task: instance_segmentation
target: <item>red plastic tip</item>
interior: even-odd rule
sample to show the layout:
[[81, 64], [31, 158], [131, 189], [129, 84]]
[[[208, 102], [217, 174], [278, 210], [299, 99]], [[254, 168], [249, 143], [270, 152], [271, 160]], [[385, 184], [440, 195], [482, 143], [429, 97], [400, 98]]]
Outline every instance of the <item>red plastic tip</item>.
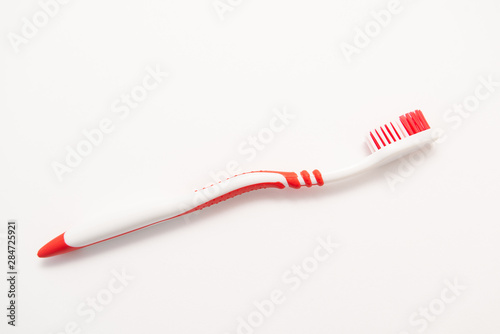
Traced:
[[64, 233], [63, 233], [52, 240], [45, 245], [38, 251], [37, 255], [41, 258], [45, 258], [70, 252], [79, 248], [80, 247], [72, 247], [66, 244], [64, 237]]

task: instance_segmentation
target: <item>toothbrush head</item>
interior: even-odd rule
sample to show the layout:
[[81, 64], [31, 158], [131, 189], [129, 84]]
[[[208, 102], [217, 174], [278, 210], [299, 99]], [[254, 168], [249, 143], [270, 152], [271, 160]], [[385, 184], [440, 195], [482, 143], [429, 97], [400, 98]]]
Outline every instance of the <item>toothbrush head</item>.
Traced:
[[373, 153], [389, 145], [426, 130], [431, 129], [423, 114], [419, 109], [401, 116], [395, 121], [384, 125], [371, 131], [368, 137], [368, 146]]

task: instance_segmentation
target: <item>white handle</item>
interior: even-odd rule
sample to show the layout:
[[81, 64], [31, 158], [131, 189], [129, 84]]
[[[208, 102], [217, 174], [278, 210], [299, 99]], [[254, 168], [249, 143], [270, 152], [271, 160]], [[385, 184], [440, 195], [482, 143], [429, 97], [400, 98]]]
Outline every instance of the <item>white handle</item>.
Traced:
[[322, 185], [323, 181], [320, 172], [316, 170], [311, 173], [304, 171], [300, 173], [286, 172], [262, 171], [239, 174], [215, 184], [179, 198], [178, 203], [167, 203], [165, 199], [149, 200], [135, 208], [125, 208], [119, 213], [106, 213], [96, 217], [92, 217], [78, 224], [64, 233], [64, 242], [71, 247], [83, 247], [128, 233], [199, 210], [246, 192], [259, 189], [270, 188], [282, 189], [286, 187], [297, 188], [303, 186]]

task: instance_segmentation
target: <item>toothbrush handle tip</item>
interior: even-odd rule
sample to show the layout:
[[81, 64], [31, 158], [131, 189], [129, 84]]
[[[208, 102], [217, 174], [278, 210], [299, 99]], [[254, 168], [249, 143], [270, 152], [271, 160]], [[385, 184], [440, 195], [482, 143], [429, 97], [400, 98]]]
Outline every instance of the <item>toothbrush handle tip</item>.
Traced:
[[64, 239], [64, 233], [63, 233], [50, 241], [39, 250], [37, 254], [39, 258], [44, 258], [51, 257], [57, 255], [66, 253], [77, 249], [80, 247], [72, 247], [67, 244]]

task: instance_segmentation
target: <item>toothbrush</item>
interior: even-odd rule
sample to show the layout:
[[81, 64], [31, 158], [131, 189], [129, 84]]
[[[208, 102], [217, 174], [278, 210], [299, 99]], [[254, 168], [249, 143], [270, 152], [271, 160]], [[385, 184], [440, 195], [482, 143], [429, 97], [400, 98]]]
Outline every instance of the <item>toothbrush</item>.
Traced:
[[218, 183], [198, 190], [180, 199], [178, 203], [151, 202], [147, 205], [119, 217], [105, 216], [84, 222], [66, 231], [49, 242], [39, 250], [38, 256], [44, 258], [69, 252], [92, 245], [181, 216], [191, 213], [221, 202], [238, 195], [255, 190], [269, 188], [275, 188], [279, 189], [290, 188], [298, 189], [304, 186], [309, 187], [316, 185], [321, 186], [351, 177], [388, 163], [419, 149], [423, 146], [432, 143], [435, 139], [431, 132], [430, 127], [421, 111], [417, 110], [401, 116], [396, 120], [373, 130], [369, 134], [367, 139], [368, 145], [372, 153], [357, 164], [340, 170], [323, 173], [316, 169], [311, 172], [304, 170], [298, 173], [293, 172], [261, 171], [249, 172], [236, 175]]

